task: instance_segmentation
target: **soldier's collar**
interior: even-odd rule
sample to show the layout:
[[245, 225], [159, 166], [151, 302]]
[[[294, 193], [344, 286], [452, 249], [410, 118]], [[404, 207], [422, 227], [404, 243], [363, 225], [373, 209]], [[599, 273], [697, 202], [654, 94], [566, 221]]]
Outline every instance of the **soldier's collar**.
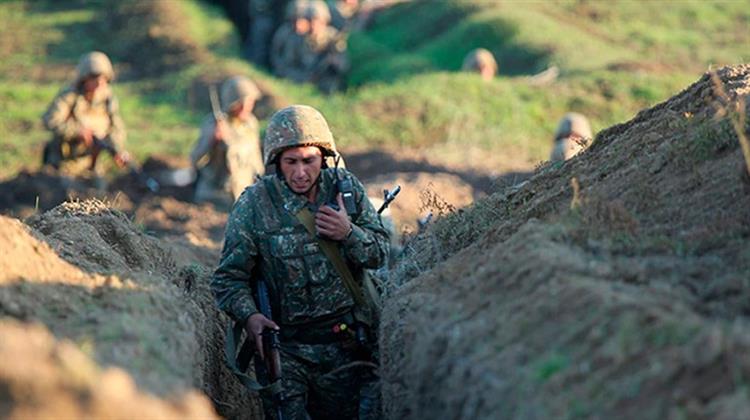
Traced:
[[[302, 195], [296, 193], [287, 185], [286, 181], [282, 179], [278, 179], [279, 185], [282, 186], [281, 190], [282, 196], [284, 202], [283, 205], [286, 210], [293, 214], [297, 213], [309, 204], [307, 198]], [[319, 176], [317, 182], [318, 190], [315, 202], [314, 207], [319, 207], [325, 204], [330, 194], [331, 183], [324, 180], [330, 177], [326, 176], [326, 172], [324, 169]]]

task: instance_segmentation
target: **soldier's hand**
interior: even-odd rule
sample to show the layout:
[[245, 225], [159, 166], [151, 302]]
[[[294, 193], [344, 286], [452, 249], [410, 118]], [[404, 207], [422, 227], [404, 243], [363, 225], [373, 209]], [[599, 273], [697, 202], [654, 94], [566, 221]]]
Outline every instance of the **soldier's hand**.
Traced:
[[226, 137], [226, 131], [227, 129], [225, 120], [217, 120], [215, 126], [213, 136], [214, 141], [217, 143], [225, 141]]
[[245, 329], [249, 337], [252, 337], [255, 343], [257, 352], [263, 360], [264, 359], [263, 342], [262, 334], [264, 329], [268, 328], [278, 330], [280, 329], [277, 324], [270, 320], [260, 313], [255, 313], [248, 318], [246, 322]]
[[341, 241], [347, 238], [352, 228], [351, 224], [344, 205], [341, 193], [336, 196], [339, 208], [338, 212], [329, 206], [322, 206], [316, 214], [315, 220], [317, 232], [322, 235], [333, 240]]
[[94, 137], [93, 132], [90, 128], [82, 127], [79, 131], [78, 136], [84, 143], [87, 148], [92, 148], [94, 144]]
[[131, 158], [128, 152], [122, 152], [115, 154], [114, 159], [115, 162], [119, 168], [125, 168], [129, 162], [130, 162]]

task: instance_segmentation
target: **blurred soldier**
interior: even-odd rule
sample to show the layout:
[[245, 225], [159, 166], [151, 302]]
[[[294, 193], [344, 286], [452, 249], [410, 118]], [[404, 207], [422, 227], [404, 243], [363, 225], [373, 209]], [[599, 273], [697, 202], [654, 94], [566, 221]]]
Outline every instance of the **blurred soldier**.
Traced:
[[305, 37], [310, 29], [310, 23], [306, 15], [308, 0], [295, 0], [289, 4], [286, 11], [287, 21], [274, 34], [271, 46], [270, 59], [273, 72], [276, 76], [289, 79], [299, 83], [306, 81], [307, 77], [303, 60]]
[[256, 175], [263, 175], [263, 165], [260, 153], [259, 124], [252, 112], [255, 102], [262, 94], [253, 82], [242, 76], [235, 76], [228, 79], [222, 84], [220, 97], [225, 117], [221, 115], [218, 120], [214, 114], [206, 118], [201, 127], [199, 139], [191, 154], [191, 162], [198, 172], [194, 198], [196, 202], [210, 201], [220, 205], [230, 205], [245, 188], [253, 183]]
[[465, 58], [462, 67], [462, 71], [479, 73], [484, 81], [488, 81], [494, 78], [498, 70], [497, 62], [491, 52], [483, 48], [479, 48], [470, 52]]
[[53, 133], [53, 139], [44, 146], [43, 163], [71, 175], [83, 175], [88, 171], [95, 176], [97, 172], [96, 164], [98, 154], [103, 150], [110, 150], [117, 165], [124, 168], [130, 159], [123, 147], [126, 136], [124, 125], [119, 113], [119, 105], [109, 85], [114, 78], [113, 67], [108, 57], [103, 53], [95, 51], [85, 54], [81, 57], [77, 66], [75, 80], [56, 96], [43, 117], [44, 126]]
[[269, 63], [269, 47], [274, 31], [275, 26], [273, 9], [274, 3], [272, 0], [248, 0], [248, 29], [245, 38], [245, 54], [247, 59], [261, 66], [267, 66]]
[[359, 0], [329, 0], [328, 4], [331, 17], [331, 26], [340, 31], [347, 27], [354, 18], [360, 7]]
[[331, 17], [328, 7], [322, 0], [312, 0], [309, 4], [307, 10], [307, 16], [310, 22], [310, 29], [305, 39], [305, 47], [303, 61], [306, 71], [306, 80], [314, 83], [324, 92], [329, 93], [338, 90], [342, 87], [344, 73], [349, 69], [349, 63], [346, 54], [346, 34], [341, 33], [329, 25]]
[[[372, 311], [365, 308], [360, 293], [364, 269], [379, 268], [387, 259], [388, 237], [360, 182], [349, 171], [324, 168], [323, 158], [335, 154], [333, 136], [323, 116], [312, 107], [296, 105], [278, 111], [272, 118], [266, 131], [264, 159], [267, 164], [275, 163], [278, 169], [275, 174], [266, 175], [240, 196], [230, 214], [220, 262], [212, 277], [211, 285], [218, 307], [243, 326], [256, 347], [258, 356], [263, 357], [263, 341], [269, 339], [264, 330], [277, 330], [280, 338], [282, 396], [275, 401], [284, 418], [295, 419], [316, 418], [333, 419], [369, 418], [372, 414], [360, 410], [374, 407], [373, 399], [377, 398], [375, 378], [370, 368], [354, 362], [370, 362], [376, 355]], [[253, 292], [261, 278], [268, 289], [273, 320], [262, 314], [253, 298]], [[337, 175], [351, 182], [351, 211], [347, 211], [342, 194], [337, 192]], [[263, 394], [267, 418], [273, 418], [273, 402], [269, 395]], [[265, 370], [256, 363], [256, 373], [263, 383], [267, 381]]]
[[589, 145], [592, 139], [592, 132], [589, 122], [586, 117], [578, 113], [567, 113], [560, 121], [556, 130], [554, 139], [554, 147], [550, 159], [552, 161], [563, 161], [571, 158], [577, 154]]

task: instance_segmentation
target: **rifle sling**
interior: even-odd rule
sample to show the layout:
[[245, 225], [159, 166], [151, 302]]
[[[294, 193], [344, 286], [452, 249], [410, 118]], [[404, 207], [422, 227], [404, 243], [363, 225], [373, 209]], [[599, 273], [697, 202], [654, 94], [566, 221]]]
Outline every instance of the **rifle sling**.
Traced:
[[361, 289], [356, 283], [355, 279], [341, 254], [339, 247], [335, 242], [322, 238], [316, 234], [314, 217], [307, 207], [302, 207], [304, 208], [295, 214], [295, 215], [311, 235], [315, 238], [321, 249], [326, 256], [333, 265], [356, 304], [364, 309], [368, 307], [365, 300]]

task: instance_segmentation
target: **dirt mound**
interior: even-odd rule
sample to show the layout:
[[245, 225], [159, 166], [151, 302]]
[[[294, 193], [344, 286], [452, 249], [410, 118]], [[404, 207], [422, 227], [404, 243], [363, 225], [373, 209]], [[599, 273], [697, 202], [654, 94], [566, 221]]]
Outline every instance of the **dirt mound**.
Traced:
[[0, 315], [44, 323], [55, 335], [72, 340], [76, 345], [92, 354], [99, 364], [119, 366], [132, 375], [139, 388], [163, 397], [180, 398], [191, 389], [202, 389], [215, 403], [220, 414], [236, 418], [250, 418], [259, 414], [257, 401], [233, 380], [223, 364], [223, 329], [227, 321], [216, 309], [208, 286], [210, 271], [189, 248], [149, 236], [138, 229], [124, 214], [97, 201], [66, 203], [52, 210], [29, 219], [30, 229], [9, 218], [0, 218], [0, 236], [8, 249], [0, 263], [4, 273], [0, 288]]
[[750, 311], [750, 193], [743, 178], [743, 157], [727, 113], [716, 110], [750, 92], [750, 65], [720, 69], [718, 75], [727, 90], [726, 98], [718, 95], [709, 74], [672, 99], [638, 114], [633, 120], [601, 132], [591, 149], [571, 161], [543, 166], [528, 182], [503, 190], [467, 209], [442, 219], [407, 247], [407, 254], [393, 274], [400, 286], [389, 299], [381, 326], [384, 391], [389, 418], [506, 418], [591, 417], [614, 418], [732, 418], [750, 409], [750, 398], [743, 384], [750, 375], [750, 329], [745, 325]]
[[109, 47], [113, 56], [129, 65], [126, 74], [140, 77], [155, 76], [183, 68], [194, 63], [208, 60], [209, 53], [195, 41], [190, 33], [186, 17], [181, 7], [169, 0], [155, 0], [136, 2], [120, 2], [108, 9], [103, 19], [104, 27], [108, 28], [108, 38], [119, 41]]
[[208, 419], [217, 417], [209, 402], [197, 392], [186, 394], [178, 401], [166, 402], [138, 391], [131, 377], [121, 369], [111, 368], [103, 370], [74, 344], [66, 341], [57, 341], [43, 326], [26, 324], [4, 318], [0, 322], [0, 334], [3, 338], [0, 343], [0, 417], [11, 419], [34, 418], [106, 418], [119, 419], [142, 418], [193, 418]]

